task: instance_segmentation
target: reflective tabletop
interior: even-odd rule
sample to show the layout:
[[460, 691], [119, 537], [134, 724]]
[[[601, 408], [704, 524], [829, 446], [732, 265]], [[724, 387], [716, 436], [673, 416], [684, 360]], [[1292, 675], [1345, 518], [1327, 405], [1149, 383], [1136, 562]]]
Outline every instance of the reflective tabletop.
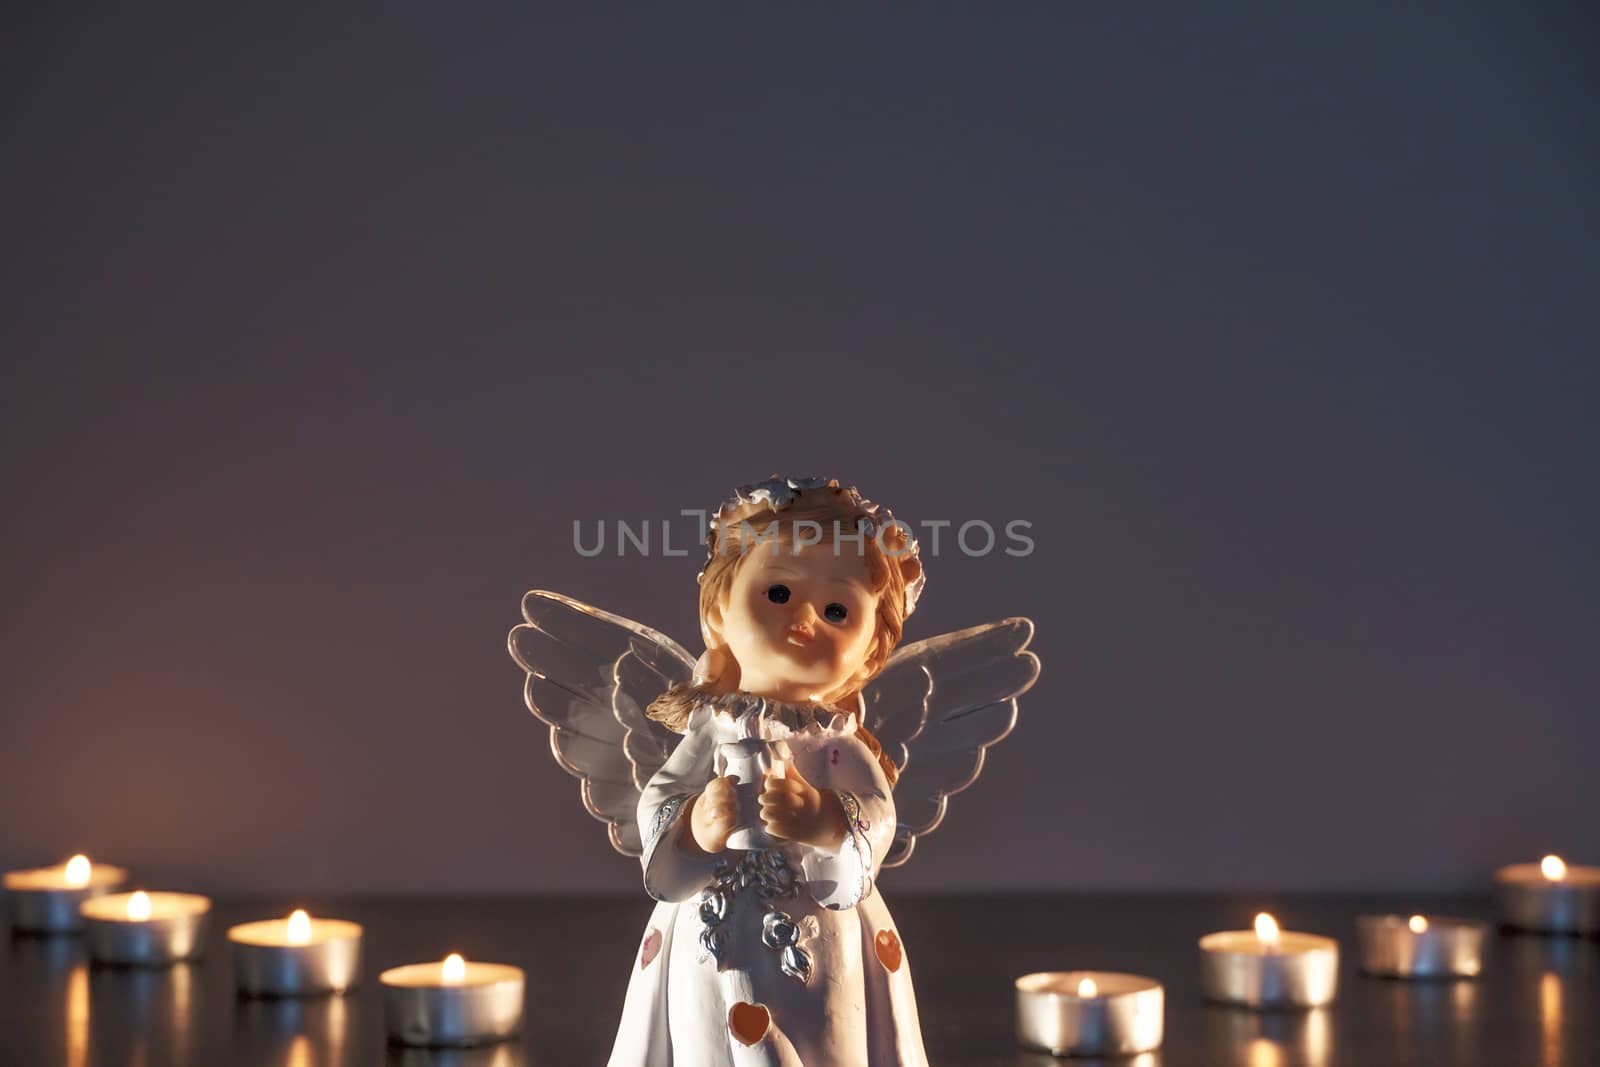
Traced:
[[[451, 899], [447, 898], [218, 900], [204, 956], [199, 961], [151, 971], [90, 965], [81, 938], [12, 934], [0, 959], [0, 1061], [8, 1065], [223, 1065], [289, 1067], [398, 1064], [450, 1067], [580, 1067], [605, 1064], [650, 901], [639, 897]], [[1023, 1051], [1015, 1045], [1013, 980], [1032, 971], [1088, 969], [1148, 974], [1166, 985], [1166, 1042], [1159, 1053], [1113, 1063], [1139, 1067], [1460, 1065], [1464, 1067], [1550, 1067], [1600, 1064], [1600, 940], [1491, 933], [1481, 978], [1417, 982], [1367, 977], [1357, 971], [1356, 916], [1386, 912], [1492, 918], [1489, 898], [1311, 896], [1069, 895], [926, 897], [892, 893], [889, 897], [916, 985], [927, 1052], [934, 1067], [1024, 1067], [1091, 1063]], [[528, 972], [526, 1032], [511, 1043], [468, 1051], [432, 1052], [387, 1046], [376, 975], [392, 965], [440, 959], [452, 950], [474, 960], [515, 964]], [[1286, 929], [1327, 934], [1342, 944], [1338, 998], [1326, 1009], [1272, 1015], [1205, 1003], [1200, 994], [1196, 940], [1209, 931], [1247, 928], [1256, 910], [1273, 911]], [[253, 1001], [235, 996], [225, 933], [234, 923], [285, 915], [293, 906], [360, 922], [366, 929], [362, 980], [347, 996]]]

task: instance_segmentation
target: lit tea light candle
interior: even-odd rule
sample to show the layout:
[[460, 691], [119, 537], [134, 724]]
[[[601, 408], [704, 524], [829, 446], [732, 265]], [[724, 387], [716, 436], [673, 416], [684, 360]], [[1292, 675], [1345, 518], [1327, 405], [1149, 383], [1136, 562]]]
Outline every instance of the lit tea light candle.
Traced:
[[86, 855], [78, 854], [59, 866], [7, 872], [2, 880], [10, 903], [11, 924], [20, 931], [57, 932], [82, 929], [83, 923], [78, 906], [85, 900], [111, 892], [126, 882], [128, 873], [125, 869], [105, 864], [92, 864]]
[[1521, 929], [1550, 933], [1577, 934], [1600, 932], [1600, 867], [1568, 865], [1560, 856], [1548, 855], [1538, 864], [1515, 864], [1498, 869], [1495, 878], [1501, 918], [1506, 925]]
[[203, 937], [209, 917], [211, 901], [203, 896], [182, 893], [137, 891], [132, 893], [108, 894], [85, 900], [80, 906], [90, 955], [99, 962], [138, 965], [161, 965], [198, 956], [203, 948]]
[[1475, 977], [1481, 972], [1483, 947], [1487, 928], [1486, 923], [1446, 917], [1370, 915], [1358, 917], [1357, 924], [1363, 970], [1373, 975], [1406, 978], [1434, 978]]
[[415, 964], [390, 969], [380, 974], [388, 1038], [407, 1045], [430, 1046], [461, 1046], [500, 1041], [516, 1034], [522, 1026], [524, 1011], [524, 972], [520, 968], [499, 964], [466, 962], [460, 954], [452, 954], [440, 963]]
[[234, 926], [228, 930], [236, 986], [242, 994], [257, 996], [303, 995], [342, 992], [355, 983], [358, 978], [363, 928], [358, 924], [342, 920], [313, 918], [304, 910], [296, 910], [286, 919], [255, 921]]
[[1255, 1008], [1311, 1008], [1331, 1002], [1336, 992], [1338, 967], [1338, 943], [1334, 939], [1312, 934], [1282, 931], [1270, 913], [1257, 914], [1253, 930], [1216, 932], [1199, 939], [1202, 988], [1208, 999]]
[[1016, 979], [1016, 1023], [1019, 1042], [1025, 1047], [1062, 1056], [1124, 1056], [1153, 1051], [1161, 1046], [1164, 1028], [1164, 988], [1151, 978], [1128, 974], [1078, 971], [1032, 973]]

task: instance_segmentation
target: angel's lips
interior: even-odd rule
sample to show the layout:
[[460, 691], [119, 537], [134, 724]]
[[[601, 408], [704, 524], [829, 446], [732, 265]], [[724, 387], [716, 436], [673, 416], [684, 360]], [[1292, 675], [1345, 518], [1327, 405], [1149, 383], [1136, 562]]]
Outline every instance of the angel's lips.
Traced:
[[787, 632], [787, 640], [789, 644], [804, 647], [811, 645], [815, 640], [815, 635], [812, 631], [798, 627], [792, 627]]

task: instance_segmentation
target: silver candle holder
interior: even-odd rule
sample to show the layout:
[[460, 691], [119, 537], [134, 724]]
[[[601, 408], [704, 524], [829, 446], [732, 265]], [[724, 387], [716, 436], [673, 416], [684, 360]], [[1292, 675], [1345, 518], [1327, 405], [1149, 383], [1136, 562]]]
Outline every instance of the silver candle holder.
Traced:
[[413, 1046], [468, 1046], [505, 1040], [519, 1032], [524, 1021], [525, 977], [522, 969], [508, 965], [467, 962], [454, 953], [441, 963], [414, 964], [386, 970], [379, 976], [383, 991], [386, 1028], [390, 1041]]
[[1025, 1047], [1059, 1056], [1130, 1056], [1159, 1049], [1164, 1033], [1164, 988], [1158, 981], [1140, 976], [1109, 971], [1037, 972], [1016, 978], [1016, 1023], [1019, 1042]]
[[363, 927], [355, 923], [333, 919], [312, 919], [305, 911], [297, 911], [285, 920], [265, 920], [237, 925], [228, 930], [236, 987], [246, 996], [296, 996], [342, 993], [355, 983], [359, 974]]
[[1371, 975], [1400, 978], [1452, 978], [1475, 977], [1480, 974], [1487, 923], [1462, 919], [1419, 915], [1406, 917], [1395, 915], [1370, 915], [1357, 917], [1357, 925], [1362, 969]]
[[133, 893], [109, 894], [87, 899], [80, 906], [86, 939], [91, 957], [98, 962], [142, 966], [160, 966], [195, 957], [201, 953], [211, 905], [208, 898], [194, 894], [138, 891]]
[[112, 892], [126, 882], [129, 873], [124, 869], [106, 864], [91, 864], [86, 856], [78, 855], [59, 866], [7, 872], [2, 880], [8, 900], [12, 926], [19, 931], [56, 933], [81, 930], [84, 924], [79, 909], [83, 901]]
[[1214, 1001], [1257, 1009], [1310, 1008], [1330, 1003], [1336, 995], [1339, 957], [1337, 941], [1328, 937], [1280, 930], [1271, 916], [1264, 913], [1257, 916], [1254, 931], [1223, 931], [1200, 938], [1201, 982], [1205, 997]]
[[1549, 855], [1538, 864], [1517, 864], [1500, 868], [1495, 874], [1496, 892], [1502, 921], [1506, 926], [1529, 931], [1560, 934], [1592, 934], [1600, 931], [1600, 868], [1589, 866], [1569, 866], [1557, 856]]

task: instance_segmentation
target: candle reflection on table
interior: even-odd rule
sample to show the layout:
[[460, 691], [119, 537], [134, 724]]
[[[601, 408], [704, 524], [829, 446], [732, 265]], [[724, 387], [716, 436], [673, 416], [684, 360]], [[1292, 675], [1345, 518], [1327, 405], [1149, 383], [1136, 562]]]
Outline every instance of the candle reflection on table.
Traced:
[[88, 973], [89, 1003], [89, 1043], [92, 1048], [117, 1050], [120, 1062], [181, 1066], [194, 1063], [193, 1057], [198, 978], [193, 964], [182, 962], [160, 969], [93, 966]]
[[1495, 952], [1509, 960], [1517, 981], [1531, 988], [1547, 972], [1569, 981], [1590, 980], [1600, 971], [1600, 952], [1595, 952], [1596, 942], [1591, 939], [1563, 937], [1538, 938], [1524, 937], [1503, 937], [1497, 944]]
[[1247, 1067], [1323, 1067], [1332, 1061], [1332, 1028], [1331, 1009], [1322, 1007], [1291, 1013], [1240, 1012], [1221, 1006], [1208, 1006], [1205, 1015], [1207, 1034], [1206, 1046], [1212, 1054], [1207, 1063], [1238, 1062], [1241, 1048]]
[[320, 998], [285, 997], [274, 998], [240, 997], [232, 1005], [237, 1044], [246, 1047], [263, 1047], [270, 1050], [272, 1062], [285, 1062], [282, 1058], [309, 1055], [316, 1067], [344, 1065], [349, 1039], [349, 1003], [342, 997]]
[[194, 969], [186, 965], [175, 968], [171, 977], [170, 1024], [176, 1063], [185, 1064], [190, 1062], [190, 1040], [194, 1017], [192, 1009], [194, 977]]
[[87, 1067], [89, 1060], [90, 1038], [90, 1001], [88, 963], [80, 962], [71, 971], [67, 983], [64, 1016], [66, 1024], [66, 1067]]
[[1033, 1051], [1019, 1048], [1010, 1067], [1163, 1067], [1159, 1052], [1151, 1052], [1119, 1057], [1080, 1056], [1058, 1057], [1044, 1051]]
[[81, 943], [77, 938], [55, 934], [18, 931], [9, 937], [9, 953], [12, 966], [29, 969], [47, 975], [52, 979], [64, 978], [82, 958]]
[[391, 1044], [387, 1048], [385, 1067], [533, 1067], [517, 1044], [504, 1043], [496, 1045], [461, 1048], [403, 1046]]
[[1541, 1033], [1542, 1067], [1560, 1067], [1564, 1063], [1562, 1034], [1563, 1022], [1564, 992], [1561, 978], [1555, 974], [1547, 972], [1540, 977], [1539, 998]]
[[1251, 1041], [1247, 1048], [1247, 1055], [1246, 1060], [1249, 1067], [1282, 1067], [1283, 1061], [1282, 1049], [1276, 1044], [1264, 1038], [1256, 1038]]
[[1394, 1035], [1393, 1048], [1407, 1062], [1423, 1062], [1435, 1059], [1445, 1063], [1469, 1060], [1472, 1047], [1479, 1038], [1476, 1009], [1480, 986], [1478, 982], [1462, 981], [1442, 983], [1373, 983], [1368, 995], [1382, 995], [1387, 1006]]

